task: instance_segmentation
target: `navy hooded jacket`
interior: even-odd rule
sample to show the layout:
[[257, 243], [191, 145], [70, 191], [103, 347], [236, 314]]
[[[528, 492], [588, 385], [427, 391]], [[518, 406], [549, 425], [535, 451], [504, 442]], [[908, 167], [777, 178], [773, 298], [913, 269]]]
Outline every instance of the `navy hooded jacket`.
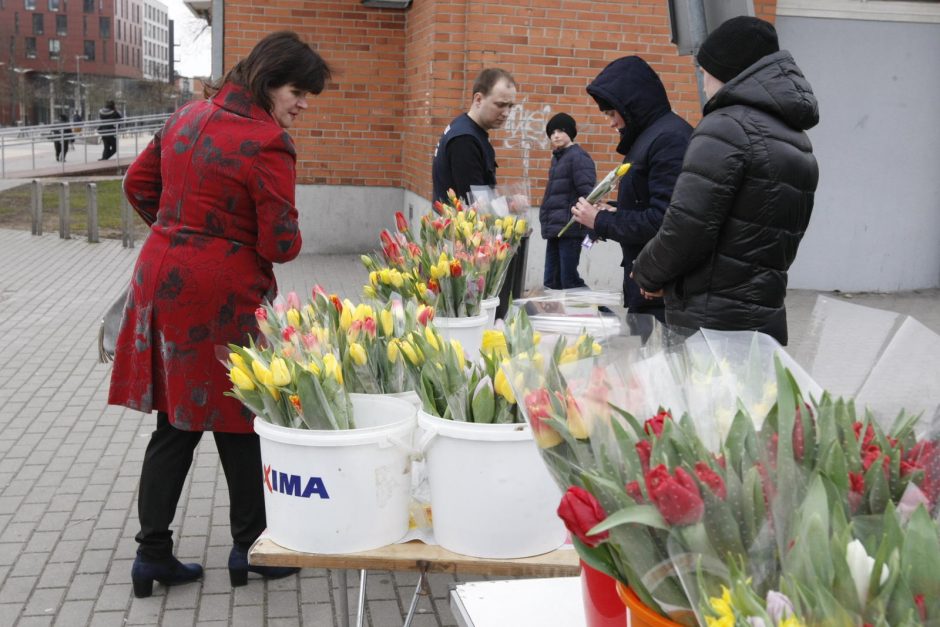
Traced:
[[[539, 216], [542, 238], [547, 239], [557, 237], [559, 232], [571, 218], [571, 209], [577, 202], [579, 197], [589, 195], [596, 183], [596, 169], [593, 159], [579, 144], [572, 144], [567, 147], [554, 151], [545, 192], [540, 208]], [[583, 225], [575, 223], [566, 232], [564, 237], [582, 239], [588, 231]]]
[[655, 236], [661, 225], [675, 185], [692, 132], [692, 127], [672, 111], [664, 86], [655, 71], [641, 57], [631, 56], [618, 59], [607, 65], [586, 89], [604, 111], [611, 107], [619, 113], [625, 122], [617, 152], [625, 156], [624, 162], [632, 164], [630, 170], [620, 181], [615, 212], [599, 212], [593, 229], [599, 238], [615, 240], [620, 244], [623, 252], [624, 284], [624, 303], [633, 313], [663, 307], [662, 299], [647, 300], [641, 296], [638, 285], [629, 277], [635, 259], [646, 243]]

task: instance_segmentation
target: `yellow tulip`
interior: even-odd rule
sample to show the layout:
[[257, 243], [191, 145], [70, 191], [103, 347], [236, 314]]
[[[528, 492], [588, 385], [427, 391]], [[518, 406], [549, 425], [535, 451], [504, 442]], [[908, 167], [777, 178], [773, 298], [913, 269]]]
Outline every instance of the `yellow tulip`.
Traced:
[[354, 342], [349, 345], [348, 349], [350, 357], [355, 364], [361, 366], [366, 364], [367, 360], [367, 355], [362, 345]]
[[525, 219], [521, 219], [516, 222], [515, 226], [514, 231], [517, 236], [522, 236], [526, 230], [527, 224]]
[[387, 357], [390, 363], [397, 363], [400, 355], [399, 342], [398, 340], [393, 338], [389, 343], [387, 347]]
[[270, 370], [272, 377], [272, 384], [281, 387], [288, 385], [291, 381], [291, 374], [286, 362], [281, 357], [274, 357], [271, 362]]
[[567, 425], [570, 433], [577, 439], [587, 439], [590, 435], [590, 426], [589, 422], [582, 413], [571, 393], [569, 391], [566, 397], [566, 405]]
[[577, 348], [574, 346], [569, 346], [563, 350], [562, 354], [559, 360], [559, 365], [571, 363], [577, 360]]
[[342, 311], [340, 315], [340, 326], [343, 331], [347, 331], [353, 322], [352, 307], [344, 305]]
[[373, 270], [369, 274], [369, 281], [370, 285], [374, 287], [378, 287], [378, 272]]
[[416, 349], [411, 343], [402, 341], [400, 344], [401, 351], [413, 366], [418, 366], [421, 364], [421, 360]]
[[261, 362], [257, 360], [253, 360], [251, 366], [256, 379], [265, 384], [271, 376], [271, 374], [267, 367], [264, 366]]
[[289, 309], [287, 312], [287, 318], [288, 324], [295, 328], [299, 328], [301, 323], [300, 312], [295, 309]]
[[321, 371], [320, 367], [314, 362], [307, 363], [307, 369], [316, 376], [320, 375]]
[[391, 283], [395, 288], [399, 288], [403, 285], [403, 281], [402, 274], [396, 269], [390, 272]]
[[335, 356], [331, 353], [328, 353], [323, 356], [324, 369], [326, 373], [334, 378], [339, 384], [343, 384], [342, 370]]
[[229, 358], [233, 365], [246, 371], [247, 366], [243, 358], [239, 354], [234, 352], [230, 352]]
[[494, 352], [501, 357], [508, 354], [508, 348], [505, 334], [499, 330], [488, 329], [483, 332], [483, 338], [481, 347], [483, 351], [487, 353]]
[[379, 320], [384, 334], [388, 336], [392, 335], [394, 328], [394, 320], [391, 311], [386, 309], [381, 311], [379, 315]]
[[631, 167], [631, 163], [625, 163], [620, 165], [617, 169], [616, 177], [622, 176], [626, 174]]
[[370, 285], [368, 285], [363, 287], [363, 296], [367, 298], [376, 298], [377, 294], [376, 290]]
[[[494, 386], [495, 391], [502, 396], [505, 400], [511, 404], [516, 404], [516, 399], [512, 389], [501, 366], [495, 375]], [[508, 364], [508, 360], [503, 362]]]
[[602, 350], [602, 348], [600, 344], [596, 342], [595, 342], [593, 343], [592, 344], [592, 354], [596, 356], [601, 354]]
[[460, 342], [455, 339], [451, 339], [450, 342], [453, 349], [457, 357], [458, 362], [462, 367], [465, 363], [465, 356], [463, 348]]
[[431, 328], [426, 326], [424, 329], [424, 334], [425, 338], [430, 346], [436, 351], [440, 351], [440, 344], [435, 336], [434, 332]]
[[231, 381], [237, 388], [248, 391], [256, 389], [254, 383], [241, 367], [235, 366], [230, 370], [229, 376]]
[[447, 270], [446, 269], [442, 271], [441, 267], [437, 264], [432, 264], [430, 267], [431, 278], [437, 280], [441, 278], [446, 275]]
[[544, 363], [544, 358], [541, 353], [534, 352], [532, 359], [533, 363], [537, 369], [542, 370]]
[[540, 342], [542, 338], [541, 334], [538, 332], [533, 332], [533, 344], [537, 346]]

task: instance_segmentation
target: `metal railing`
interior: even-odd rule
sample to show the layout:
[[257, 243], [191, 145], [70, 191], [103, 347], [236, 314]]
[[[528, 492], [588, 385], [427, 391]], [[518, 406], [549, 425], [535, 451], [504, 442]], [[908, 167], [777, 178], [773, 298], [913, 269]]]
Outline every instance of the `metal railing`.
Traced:
[[[71, 143], [70, 156], [80, 151], [83, 163], [98, 161], [102, 126], [113, 126], [118, 139], [115, 157], [119, 160], [122, 156], [137, 155], [146, 146], [155, 132], [162, 127], [171, 114], [165, 113], [124, 118], [119, 120], [95, 120], [59, 123], [42, 125], [0, 128], [0, 179], [19, 171], [37, 170], [40, 166], [59, 167], [65, 173], [66, 160], [54, 164], [53, 141], [66, 141]], [[94, 147], [89, 158], [89, 145]], [[127, 142], [132, 139], [133, 145]]]
[[[36, 235], [43, 235], [43, 191], [45, 186], [56, 186], [59, 190], [59, 205], [58, 209], [59, 237], [63, 239], [71, 239], [71, 224], [70, 191], [82, 184], [78, 183], [71, 185], [67, 182], [46, 183], [33, 179], [31, 186], [31, 234]], [[87, 203], [87, 240], [91, 243], [99, 243], [98, 199], [96, 183], [90, 182], [85, 184]], [[134, 232], [136, 214], [132, 209], [125, 196], [121, 193], [121, 229], [122, 243], [125, 248], [135, 248], [135, 236]]]

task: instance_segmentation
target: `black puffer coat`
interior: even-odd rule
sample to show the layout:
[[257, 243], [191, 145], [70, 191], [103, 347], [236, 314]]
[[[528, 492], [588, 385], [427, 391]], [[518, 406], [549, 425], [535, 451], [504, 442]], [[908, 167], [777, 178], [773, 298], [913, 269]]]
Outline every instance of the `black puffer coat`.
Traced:
[[810, 86], [786, 50], [762, 58], [722, 87], [704, 107], [705, 116], [694, 132], [662, 227], [637, 258], [633, 269], [635, 281], [646, 290], [665, 288], [666, 316], [668, 323], [693, 328], [763, 331], [786, 345], [788, 338], [784, 303], [788, 272], [810, 219], [819, 170], [805, 131], [818, 123], [818, 106]]
[[[577, 144], [571, 144], [567, 148], [554, 150], [549, 173], [549, 177], [539, 213], [542, 238], [547, 239], [555, 237], [571, 218], [571, 209], [580, 197], [589, 195], [596, 183], [596, 169], [594, 161], [586, 151]], [[566, 231], [564, 238], [581, 238], [589, 231], [582, 225], [576, 223]]]
[[662, 299], [647, 300], [642, 297], [638, 287], [629, 277], [636, 256], [659, 229], [670, 200], [693, 128], [672, 111], [664, 86], [655, 71], [640, 57], [630, 55], [609, 63], [586, 89], [595, 100], [602, 100], [617, 110], [625, 122], [617, 150], [632, 166], [619, 185], [615, 212], [601, 212], [596, 217], [594, 231], [599, 238], [614, 240], [620, 244], [623, 252], [622, 266], [624, 270], [623, 290], [625, 306], [634, 313], [663, 308]]

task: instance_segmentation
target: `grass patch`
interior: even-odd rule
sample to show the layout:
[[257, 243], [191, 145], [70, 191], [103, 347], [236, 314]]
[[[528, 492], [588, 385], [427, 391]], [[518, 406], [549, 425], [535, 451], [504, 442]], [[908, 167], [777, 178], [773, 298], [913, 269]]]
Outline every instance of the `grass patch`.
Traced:
[[[95, 181], [97, 188], [99, 237], [111, 239], [121, 239], [121, 199], [122, 195], [121, 180]], [[0, 193], [0, 228], [30, 230], [32, 225], [31, 211], [32, 199], [31, 184], [25, 184]], [[88, 202], [86, 181], [72, 181], [69, 185], [70, 225], [72, 237], [81, 237], [87, 235]], [[43, 184], [43, 233], [58, 233], [59, 221], [60, 184], [56, 183]], [[140, 240], [147, 232], [147, 225], [133, 212], [134, 239]]]

